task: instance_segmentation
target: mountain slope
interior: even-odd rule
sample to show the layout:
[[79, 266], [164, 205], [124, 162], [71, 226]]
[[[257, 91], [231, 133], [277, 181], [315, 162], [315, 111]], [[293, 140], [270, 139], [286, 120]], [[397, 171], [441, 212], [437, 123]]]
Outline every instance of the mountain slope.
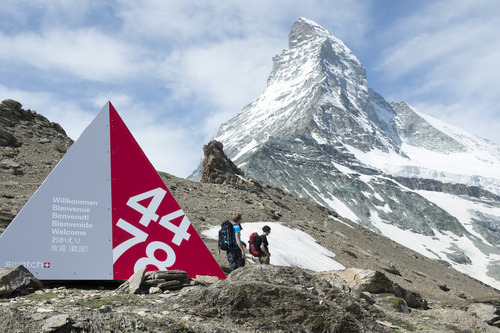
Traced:
[[225, 152], [247, 176], [267, 183], [335, 210], [341, 215], [382, 234], [431, 258], [437, 259], [490, 285], [500, 289], [500, 245], [500, 147], [424, 115], [405, 103], [389, 103], [368, 87], [365, 69], [356, 57], [344, 44], [315, 22], [302, 18], [293, 25], [289, 38], [289, 48], [280, 55], [273, 58], [274, 64], [266, 90], [235, 117], [221, 126], [214, 139], [223, 143]]
[[[119, 286], [98, 281], [44, 281], [45, 289], [26, 295], [26, 291], [0, 298], [0, 318], [4, 331], [27, 332], [40, 331], [50, 324], [72, 324], [75, 329], [99, 332], [110, 329], [155, 332], [161, 329], [174, 332], [248, 332], [278, 330], [285, 331], [321, 331], [333, 326], [338, 331], [392, 331], [449, 332], [466, 331], [497, 332], [500, 291], [419, 254], [344, 218], [332, 211], [308, 200], [288, 194], [279, 189], [245, 178], [223, 184], [193, 182], [159, 172], [162, 178], [221, 267], [227, 268], [227, 259], [224, 252], [218, 252], [217, 241], [205, 237], [205, 232], [217, 226], [235, 211], [243, 212], [245, 232], [258, 231], [264, 223], [274, 226], [269, 238], [272, 257], [270, 266], [255, 265], [249, 257], [246, 267], [231, 274], [226, 281], [209, 287], [201, 286], [186, 287], [175, 293], [146, 295], [118, 295], [112, 290]], [[23, 110], [18, 102], [8, 100], [0, 103], [0, 138], [10, 138], [0, 142], [0, 179], [0, 232], [24, 205], [72, 143], [59, 126], [33, 111]], [[334, 260], [346, 267], [373, 270], [408, 291], [407, 296], [412, 297], [417, 293], [430, 303], [430, 309], [409, 309], [403, 298], [391, 293], [362, 293], [356, 288], [348, 287], [330, 271], [317, 273], [298, 267], [277, 266], [302, 263], [321, 247], [336, 254]], [[307, 243], [303, 240], [310, 240], [305, 251], [299, 246], [292, 250], [293, 245]], [[298, 239], [289, 239], [292, 228], [295, 235], [306, 235]], [[235, 321], [227, 321], [224, 317], [228, 310]], [[261, 311], [265, 316], [253, 315], [249, 326], [249, 315]], [[359, 323], [369, 324], [373, 328], [360, 329]], [[257, 303], [261, 295], [265, 295], [264, 304]], [[211, 171], [227, 172], [218, 166]], [[272, 262], [280, 257], [288, 262]], [[209, 177], [209, 181], [218, 182], [217, 177]], [[214, 149], [204, 153], [214, 154]]]

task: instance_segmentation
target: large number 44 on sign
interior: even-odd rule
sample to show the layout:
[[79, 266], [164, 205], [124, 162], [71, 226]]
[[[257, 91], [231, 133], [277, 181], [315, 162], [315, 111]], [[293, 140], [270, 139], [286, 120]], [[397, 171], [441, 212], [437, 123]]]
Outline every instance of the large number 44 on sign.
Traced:
[[[141, 217], [135, 221], [130, 221], [120, 217], [115, 225], [128, 234], [129, 238], [114, 245], [113, 252], [113, 264], [117, 263], [123, 256], [127, 256], [127, 260], [121, 260], [127, 265], [133, 265], [134, 272], [146, 266], [151, 266], [158, 270], [167, 270], [176, 264], [176, 250], [180, 247], [184, 240], [188, 241], [191, 236], [188, 230], [191, 224], [181, 208], [177, 210], [160, 217], [158, 214], [158, 210], [167, 192], [165, 189], [159, 187], [155, 189], [130, 197], [127, 202], [127, 206], [131, 208], [139, 214], [131, 214], [127, 219], [131, 217]], [[147, 202], [147, 204], [141, 204], [141, 202]], [[182, 217], [180, 223], [177, 221]]]

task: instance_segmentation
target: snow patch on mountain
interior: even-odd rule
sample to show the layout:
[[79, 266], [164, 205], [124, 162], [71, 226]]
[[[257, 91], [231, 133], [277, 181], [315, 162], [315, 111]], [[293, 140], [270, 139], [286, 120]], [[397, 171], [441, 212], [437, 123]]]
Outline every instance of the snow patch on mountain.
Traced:
[[[347, 144], [345, 146], [357, 159], [365, 164], [391, 175], [412, 178], [432, 179], [450, 183], [458, 183], [470, 186], [477, 186], [482, 187], [495, 194], [500, 196], [500, 179], [499, 175], [500, 155], [495, 156], [495, 147], [490, 145], [476, 146], [474, 150], [470, 149], [466, 152], [453, 152], [445, 153], [411, 145], [403, 142], [400, 149], [406, 157], [393, 151], [382, 151], [376, 148], [366, 152]], [[476, 139], [468, 135], [462, 134], [461, 138], [466, 138], [469, 142], [478, 143], [480, 139]]]
[[[461, 223], [472, 235], [491, 247], [489, 253], [482, 252], [475, 241], [464, 235], [460, 237], [453, 233], [432, 229], [435, 235], [430, 237], [407, 230], [403, 230], [386, 222], [379, 218], [377, 212], [372, 212], [372, 222], [376, 228], [380, 230], [382, 234], [395, 241], [417, 252], [430, 258], [441, 260], [449, 263], [452, 267], [461, 272], [473, 277], [500, 290], [500, 282], [493, 277], [488, 276], [489, 270], [493, 261], [500, 260], [500, 250], [493, 248], [493, 244], [490, 243], [474, 230], [474, 226], [471, 222], [471, 215], [473, 211], [481, 211], [485, 213], [495, 214], [496, 208], [483, 203], [475, 203], [461, 197], [444, 193], [425, 191], [416, 191], [421, 195], [434, 202], [457, 218]], [[466, 258], [463, 263], [458, 263], [451, 260], [446, 254], [452, 255], [458, 251]]]
[[489, 245], [495, 245], [490, 243], [480, 234], [475, 231], [472, 223], [470, 223], [474, 211], [480, 211], [489, 214], [495, 214], [496, 209], [487, 203], [481, 202], [475, 202], [462, 198], [458, 196], [444, 193], [427, 191], [416, 191], [421, 195], [434, 202], [457, 218], [468, 231], [473, 235], [481, 239], [485, 243]]

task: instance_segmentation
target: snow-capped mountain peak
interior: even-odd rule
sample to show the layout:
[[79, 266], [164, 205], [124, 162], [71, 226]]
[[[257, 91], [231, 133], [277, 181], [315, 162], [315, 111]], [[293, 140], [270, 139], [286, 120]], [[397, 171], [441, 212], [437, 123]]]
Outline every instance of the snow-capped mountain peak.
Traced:
[[301, 17], [293, 26], [289, 36], [289, 48], [273, 58], [274, 63], [266, 90], [232, 119], [221, 126], [214, 139], [223, 143], [225, 152], [246, 175], [306, 198], [337, 211], [341, 215], [468, 274], [500, 289], [500, 245], [500, 148], [496, 145], [429, 117], [404, 102], [388, 103], [384, 98], [368, 87], [365, 68], [345, 44], [313, 21]]

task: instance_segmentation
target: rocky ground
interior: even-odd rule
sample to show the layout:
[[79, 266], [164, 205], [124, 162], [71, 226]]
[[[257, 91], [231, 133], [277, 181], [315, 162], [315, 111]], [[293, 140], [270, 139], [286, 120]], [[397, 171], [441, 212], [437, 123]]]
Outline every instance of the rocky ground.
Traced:
[[2, 321], [1, 332], [499, 332], [498, 328], [484, 322], [493, 315], [492, 311], [499, 306], [498, 299], [433, 301], [427, 309], [409, 308], [401, 298], [389, 293], [369, 293], [350, 288], [346, 282], [331, 272], [314, 272], [292, 267], [249, 265], [230, 274], [227, 279], [210, 285], [194, 284], [175, 291], [150, 294], [134, 294], [117, 292], [118, 284], [88, 282], [54, 283], [37, 290], [0, 298], [0, 317]]
[[[162, 178], [198, 232], [220, 223], [234, 212], [242, 212], [244, 222], [273, 221], [307, 232], [324, 247], [336, 253], [335, 260], [347, 267], [381, 272], [391, 281], [405, 290], [415, 292], [428, 302], [428, 310], [412, 308], [392, 292], [372, 293], [368, 296], [340, 282], [333, 282], [330, 272], [316, 273], [301, 269], [274, 266], [262, 267], [248, 263], [248, 267], [232, 273], [227, 280], [209, 286], [197, 285], [153, 295], [121, 294], [116, 291], [118, 284], [99, 282], [45, 283], [43, 288], [29, 293], [4, 296], [0, 299], [0, 332], [39, 332], [50, 318], [73, 321], [70, 331], [105, 332], [257, 332], [359, 332], [499, 332], [499, 327], [492, 325], [500, 312], [500, 292], [436, 261], [425, 257], [354, 223], [325, 208], [267, 185], [239, 177], [224, 177], [218, 184], [193, 182], [160, 172]], [[35, 112], [22, 109], [22, 105], [10, 99], [0, 103], [0, 233], [7, 226], [72, 144], [61, 127]], [[227, 262], [223, 253], [219, 254], [216, 241], [204, 238], [205, 243], [223, 269], [227, 272]]]

